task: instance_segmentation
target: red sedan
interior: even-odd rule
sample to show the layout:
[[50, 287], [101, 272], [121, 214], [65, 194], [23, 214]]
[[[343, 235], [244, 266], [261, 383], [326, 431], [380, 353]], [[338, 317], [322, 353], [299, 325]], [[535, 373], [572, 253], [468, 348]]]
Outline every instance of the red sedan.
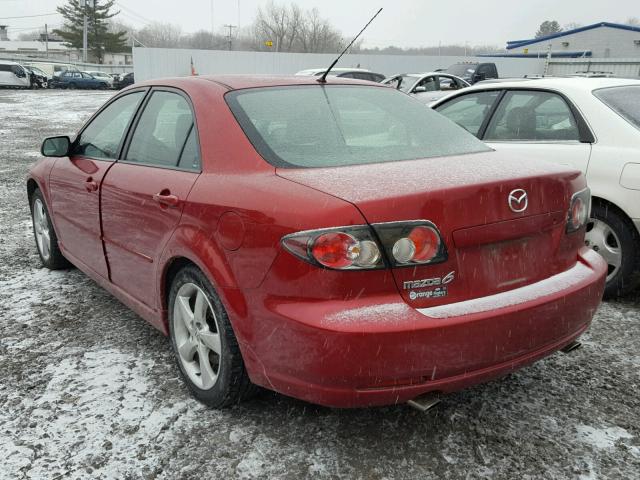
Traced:
[[583, 175], [567, 167], [499, 154], [450, 121], [403, 94], [383, 86], [335, 77], [320, 85], [315, 78], [269, 78], [222, 76], [160, 80], [136, 85], [119, 93], [94, 115], [71, 142], [68, 137], [48, 138], [42, 145], [43, 158], [32, 168], [27, 184], [38, 251], [45, 266], [52, 269], [75, 265], [171, 339], [180, 371], [197, 398], [212, 406], [223, 407], [249, 396], [257, 385], [315, 403], [343, 408], [405, 402], [427, 392], [449, 392], [500, 376], [569, 345], [587, 329], [602, 295], [607, 267], [600, 257], [583, 246], [590, 199]]

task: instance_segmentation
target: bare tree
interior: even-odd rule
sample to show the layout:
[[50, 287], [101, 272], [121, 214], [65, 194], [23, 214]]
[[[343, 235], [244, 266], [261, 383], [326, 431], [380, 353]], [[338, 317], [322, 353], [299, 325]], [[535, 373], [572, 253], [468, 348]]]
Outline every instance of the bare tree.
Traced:
[[335, 52], [339, 48], [341, 41], [341, 37], [340, 32], [333, 27], [327, 19], [321, 18], [318, 9], [314, 8], [308, 11], [301, 26], [299, 37], [301, 52], [310, 53]]
[[136, 39], [146, 46], [149, 47], [162, 47], [175, 48], [181, 46], [182, 34], [181, 29], [178, 25], [167, 23], [154, 22], [148, 25], [136, 32]]
[[626, 22], [627, 25], [633, 26], [640, 27], [640, 19], [636, 17], [629, 17]]

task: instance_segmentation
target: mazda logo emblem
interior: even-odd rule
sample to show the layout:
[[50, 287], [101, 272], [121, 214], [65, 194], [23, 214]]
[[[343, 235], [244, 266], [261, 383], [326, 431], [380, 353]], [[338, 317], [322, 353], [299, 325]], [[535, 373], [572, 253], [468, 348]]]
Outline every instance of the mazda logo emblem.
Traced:
[[520, 213], [524, 211], [528, 208], [528, 196], [526, 191], [522, 189], [516, 189], [511, 191], [508, 197], [508, 205], [512, 212], [516, 213]]

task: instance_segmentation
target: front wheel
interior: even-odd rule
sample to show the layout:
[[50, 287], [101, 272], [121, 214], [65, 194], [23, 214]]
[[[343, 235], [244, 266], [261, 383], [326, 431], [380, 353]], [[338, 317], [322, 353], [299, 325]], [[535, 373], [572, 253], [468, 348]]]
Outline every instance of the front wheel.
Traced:
[[40, 190], [36, 190], [32, 195], [31, 204], [32, 220], [37, 249], [43, 265], [47, 268], [53, 270], [67, 268], [71, 265], [62, 254], [59, 248], [57, 237], [50, 219], [44, 199]]
[[178, 365], [183, 378], [196, 398], [211, 407], [220, 408], [235, 404], [252, 395], [255, 390], [248, 377], [237, 341], [225, 310], [219, 298], [207, 278], [195, 266], [187, 266], [178, 273], [172, 283], [169, 295], [169, 326], [171, 341]]
[[605, 298], [613, 298], [627, 294], [637, 286], [639, 278], [638, 270], [640, 242], [632, 224], [615, 208], [599, 203], [594, 203], [592, 208], [591, 217], [588, 222], [585, 237], [585, 244], [601, 255], [608, 264], [608, 269], [604, 294]]

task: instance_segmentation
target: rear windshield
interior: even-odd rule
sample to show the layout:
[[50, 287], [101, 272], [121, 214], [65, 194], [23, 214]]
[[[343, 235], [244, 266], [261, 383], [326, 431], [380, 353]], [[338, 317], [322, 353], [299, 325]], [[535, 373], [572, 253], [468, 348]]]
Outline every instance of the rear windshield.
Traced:
[[490, 150], [486, 145], [449, 120], [409, 96], [392, 89], [381, 87], [327, 85], [275, 87], [240, 90], [228, 93], [225, 97], [233, 113], [256, 150], [271, 164], [278, 167], [320, 167], [354, 165], [473, 153]]
[[607, 88], [594, 91], [594, 95], [618, 114], [625, 119], [640, 129], [640, 85], [627, 86]]

